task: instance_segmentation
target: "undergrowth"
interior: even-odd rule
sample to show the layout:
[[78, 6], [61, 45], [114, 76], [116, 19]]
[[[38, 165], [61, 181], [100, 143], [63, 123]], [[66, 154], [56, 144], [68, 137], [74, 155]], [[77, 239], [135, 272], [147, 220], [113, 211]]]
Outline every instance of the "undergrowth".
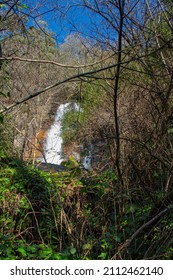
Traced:
[[[0, 259], [43, 259], [47, 260], [58, 259], [139, 259], [145, 256], [167, 259], [172, 258], [172, 246], [171, 239], [167, 236], [172, 232], [173, 226], [171, 212], [166, 216], [161, 219], [156, 219], [154, 225], [151, 224], [140, 231], [140, 227], [145, 224], [151, 219], [150, 215], [153, 205], [149, 196], [144, 198], [144, 194], [137, 189], [133, 189], [133, 195], [128, 191], [119, 194], [118, 180], [113, 170], [109, 169], [101, 174], [95, 174], [91, 173], [76, 175], [73, 171], [59, 172], [45, 172], [38, 170], [32, 166], [28, 166], [22, 162], [14, 158], [2, 157], [0, 164]], [[132, 236], [139, 230], [134, 239]], [[159, 243], [162, 238], [162, 245]]]

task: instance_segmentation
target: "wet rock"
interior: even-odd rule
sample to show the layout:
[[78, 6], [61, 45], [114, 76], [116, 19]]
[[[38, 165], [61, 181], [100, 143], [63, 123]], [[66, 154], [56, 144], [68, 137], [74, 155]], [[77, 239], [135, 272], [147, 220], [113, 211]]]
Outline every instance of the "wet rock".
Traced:
[[34, 166], [40, 170], [46, 171], [50, 172], [48, 171], [57, 172], [61, 172], [66, 171], [66, 167], [61, 165], [49, 163], [43, 163], [43, 162], [37, 165]]

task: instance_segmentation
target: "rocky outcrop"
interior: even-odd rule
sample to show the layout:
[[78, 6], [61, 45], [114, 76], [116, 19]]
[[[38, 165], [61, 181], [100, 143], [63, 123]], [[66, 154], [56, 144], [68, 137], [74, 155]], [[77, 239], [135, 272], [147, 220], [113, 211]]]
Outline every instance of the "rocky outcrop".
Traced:
[[66, 170], [66, 167], [61, 165], [54, 164], [48, 163], [40, 163], [34, 166], [40, 170], [46, 171], [51, 172], [49, 171], [54, 172], [62, 172]]

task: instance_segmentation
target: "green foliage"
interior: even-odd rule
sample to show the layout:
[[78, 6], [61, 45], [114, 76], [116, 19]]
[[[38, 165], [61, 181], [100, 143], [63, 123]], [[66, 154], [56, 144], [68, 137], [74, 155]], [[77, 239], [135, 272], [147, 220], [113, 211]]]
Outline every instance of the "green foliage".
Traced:
[[62, 122], [62, 128], [61, 135], [64, 141], [64, 145], [70, 143], [71, 141], [76, 139], [77, 134], [76, 134], [84, 120], [83, 119], [83, 115], [82, 113], [77, 111], [78, 110], [72, 109], [74, 110], [67, 111], [64, 115]]
[[[109, 259], [116, 253], [115, 248], [119, 248], [128, 239], [144, 224], [151, 219], [150, 215], [153, 205], [151, 198], [144, 197], [144, 193], [135, 194], [135, 190], [132, 190], [134, 196], [119, 193], [119, 187], [117, 177], [113, 169], [109, 169], [97, 175], [92, 174], [88, 177], [82, 175], [71, 175], [72, 170], [78, 168], [75, 161], [72, 158], [69, 164], [69, 171], [56, 173], [47, 173], [26, 165], [17, 158], [1, 157], [0, 170], [0, 259], [39, 259], [48, 260], [55, 259], [59, 260], [68, 259]], [[146, 228], [134, 241], [127, 251], [121, 253], [124, 259], [132, 258], [134, 259], [143, 258], [147, 251], [148, 257], [152, 254], [152, 247], [161, 259], [170, 259], [172, 252], [172, 244], [169, 239], [164, 238], [167, 233], [168, 237], [173, 230], [172, 215], [170, 208], [170, 214], [159, 221], [156, 226], [152, 224], [150, 229]], [[162, 246], [158, 247], [159, 238], [165, 239]], [[121, 212], [120, 207], [123, 200], [123, 213]]]
[[[1, 207], [0, 218], [0, 259], [60, 259], [97, 258], [101, 252], [103, 245], [103, 239], [101, 247], [99, 245], [104, 230], [100, 229], [100, 223], [103, 213], [102, 207], [107, 211], [105, 205], [110, 188], [104, 188], [103, 179], [98, 177], [94, 180], [79, 179], [71, 175], [71, 170], [67, 172], [50, 174], [33, 168], [32, 166], [28, 166], [16, 159], [6, 157], [1, 162], [0, 183], [0, 203]], [[78, 231], [82, 233], [84, 224], [86, 232], [89, 226], [92, 230], [89, 234], [85, 234], [79, 243]], [[65, 215], [67, 221], [61, 230], [61, 215]], [[93, 212], [97, 202], [101, 198], [100, 205], [96, 213]], [[65, 244], [61, 250], [60, 245], [61, 239], [66, 240]], [[74, 238], [70, 234], [73, 230]], [[108, 245], [109, 249], [112, 245]]]
[[52, 248], [51, 246], [43, 244], [28, 244], [23, 240], [15, 240], [15, 238], [8, 238], [10, 237], [4, 235], [0, 235], [0, 260], [52, 260], [59, 260], [72, 259], [75, 253], [75, 248], [71, 247], [67, 250], [62, 253], [57, 252], [55, 247]]
[[81, 170], [79, 164], [73, 156], [70, 156], [67, 161], [62, 162], [61, 165], [66, 167], [69, 172], [69, 173], [71, 176], [71, 178], [78, 176], [80, 176], [81, 172]]
[[68, 144], [72, 141], [79, 141], [78, 136], [80, 132], [80, 129], [84, 129], [90, 120], [91, 117], [93, 113], [93, 111], [96, 112], [101, 104], [103, 104], [106, 95], [102, 88], [102, 84], [104, 84], [103, 80], [102, 82], [93, 85], [91, 84], [84, 84], [80, 93], [80, 98], [79, 96], [75, 97], [77, 103], [80, 108], [79, 110], [73, 109], [66, 112], [63, 117], [62, 124], [62, 131], [61, 135], [64, 141], [64, 145]]
[[102, 82], [92, 84], [88, 83], [83, 85], [81, 94], [80, 99], [81, 97], [81, 106], [83, 110], [89, 114], [92, 110], [94, 108], [100, 105], [103, 101], [103, 97], [105, 96], [105, 92], [103, 91], [102, 86], [103, 86], [105, 82], [104, 81], [100, 81]]

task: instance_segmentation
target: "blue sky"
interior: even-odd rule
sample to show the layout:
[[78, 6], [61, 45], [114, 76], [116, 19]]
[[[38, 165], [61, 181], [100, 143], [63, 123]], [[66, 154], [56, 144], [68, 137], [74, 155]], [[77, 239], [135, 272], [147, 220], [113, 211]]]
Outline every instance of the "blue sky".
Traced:
[[[39, 21], [43, 21], [47, 22], [48, 26], [48, 30], [49, 30], [55, 33], [55, 38], [58, 44], [59, 43], [63, 43], [64, 39], [70, 34], [77, 32], [79, 32], [82, 36], [87, 37], [85, 36], [93, 35], [92, 34], [91, 30], [90, 30], [94, 20], [99, 20], [95, 15], [95, 19], [92, 18], [90, 13], [86, 10], [81, 7], [73, 7], [67, 10], [68, 3], [69, 1], [59, 1], [57, 0], [54, 1], [49, 0], [45, 1], [40, 2], [40, 7], [38, 7], [38, 10], [34, 10], [35, 12], [31, 15], [35, 15], [39, 12], [44, 13], [41, 16], [36, 18], [36, 20], [39, 24]], [[37, 2], [37, 0], [27, 1], [28, 0], [22, 2], [25, 2], [30, 7], [35, 7]], [[56, 1], [57, 1], [57, 3], [63, 2], [61, 3], [64, 4], [64, 8], [59, 11], [57, 10], [59, 9], [53, 9], [58, 7], [56, 3]], [[30, 18], [29, 24], [31, 25], [35, 25], [35, 21], [34, 23]], [[71, 1], [70, 0], [70, 5], [73, 2]], [[81, 1], [75, 1], [78, 3]]]
[[[77, 32], [82, 36], [97, 39], [106, 44], [106, 40], [109, 40], [114, 43], [117, 39], [117, 33], [116, 29], [112, 26], [111, 21], [118, 27], [118, 12], [116, 6], [113, 1], [96, 1], [92, 0], [85, 2], [91, 4], [94, 8], [98, 9], [97, 3], [99, 3], [99, 9], [104, 13], [105, 19], [107, 16], [108, 20], [104, 20], [98, 13], [93, 13], [88, 9], [84, 9], [82, 6], [83, 0], [20, 0], [23, 5], [24, 5], [22, 11], [29, 15], [28, 25], [33, 25], [38, 27], [39, 21], [47, 22], [47, 30], [52, 31], [55, 35], [55, 39], [58, 45], [59, 44], [63, 43], [65, 38], [70, 34]], [[134, 14], [135, 20], [140, 21], [142, 12], [140, 8], [142, 7], [142, 3], [144, 3], [144, 0], [129, 0], [126, 6], [127, 10], [135, 7]], [[158, 1], [152, 0], [147, 0], [153, 5]], [[128, 24], [128, 19], [125, 23]]]
[[[35, 22], [30, 19], [29, 24], [33, 24], [40, 23], [39, 21], [43, 21], [47, 22], [47, 29], [55, 34], [54, 37], [57, 43], [58, 44], [62, 44], [67, 36], [76, 32], [82, 36], [91, 39], [95, 42], [98, 40], [100, 44], [105, 47], [109, 46], [115, 46], [117, 39], [117, 33], [116, 28], [118, 26], [118, 21], [119, 13], [117, 8], [113, 1], [112, 2], [100, 1], [99, 4], [99, 8], [104, 14], [108, 21], [102, 17], [97, 13], [94, 13], [89, 10], [82, 7], [83, 0], [23, 0], [23, 3], [26, 3], [29, 7], [33, 8], [32, 13], [34, 17], [37, 16]], [[134, 8], [134, 15], [136, 21], [140, 21], [142, 12], [140, 8], [142, 7], [142, 3], [144, 3], [144, 0], [130, 0], [126, 6], [127, 11]], [[96, 2], [92, 0], [87, 2], [92, 4], [94, 8], [98, 9]], [[132, 23], [127, 18], [126, 23], [130, 22], [132, 29]], [[147, 0], [150, 2], [155, 3], [155, 0]], [[116, 26], [115, 29], [113, 25], [112, 27], [111, 21]], [[36, 15], [41, 14], [40, 18]]]

